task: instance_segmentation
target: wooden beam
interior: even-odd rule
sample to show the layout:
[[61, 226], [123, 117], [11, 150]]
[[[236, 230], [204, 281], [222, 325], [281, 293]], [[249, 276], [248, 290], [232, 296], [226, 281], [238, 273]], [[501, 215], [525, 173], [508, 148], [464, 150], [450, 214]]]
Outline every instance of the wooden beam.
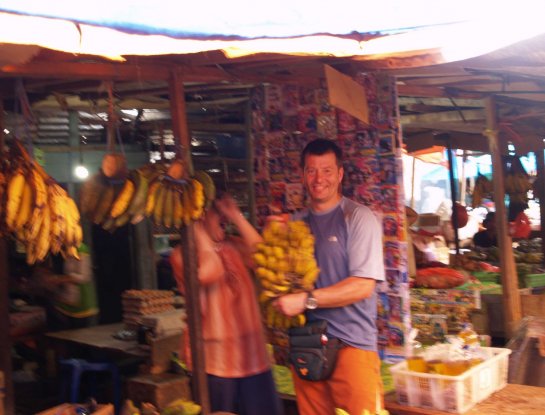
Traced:
[[483, 121], [487, 118], [483, 109], [474, 109], [473, 110], [449, 111], [443, 111], [425, 114], [407, 115], [401, 116], [401, 123], [410, 125], [413, 124], [440, 124], [446, 122], [460, 122]]
[[505, 329], [506, 337], [509, 340], [515, 332], [516, 326], [521, 319], [521, 307], [518, 283], [517, 271], [513, 254], [512, 241], [508, 228], [507, 214], [505, 204], [505, 195], [504, 176], [502, 154], [499, 144], [499, 128], [497, 120], [495, 98], [492, 95], [485, 100], [487, 127], [485, 134], [488, 138], [489, 147], [492, 160], [493, 191], [496, 215], [495, 213], [495, 218], [497, 230], [497, 236], [499, 248], [500, 268], [503, 297]]
[[455, 91], [456, 93], [448, 92], [444, 89], [440, 87], [434, 86], [424, 86], [408, 85], [401, 83], [404, 81], [400, 78], [397, 88], [399, 96], [409, 96], [437, 98], [446, 98], [451, 97], [455, 98], [476, 99], [483, 99], [483, 94], [479, 93], [471, 93]]
[[398, 102], [400, 106], [407, 105], [422, 105], [440, 107], [449, 107], [451, 108], [455, 106], [460, 107], [470, 107], [481, 108], [483, 104], [481, 99], [449, 98], [451, 97], [422, 97], [406, 96], [402, 96], [398, 98]]
[[203, 82], [233, 80], [231, 76], [221, 69], [178, 65], [178, 66], [136, 64], [124, 63], [87, 63], [65, 62], [41, 62], [38, 61], [20, 65], [5, 65], [0, 68], [0, 75], [17, 77], [24, 76], [31, 76], [35, 78], [54, 78], [77, 79], [126, 80], [140, 81], [145, 80], [168, 80], [173, 71], [183, 78], [183, 82]]
[[[205, 360], [202, 330], [202, 322], [199, 280], [198, 282], [196, 250], [193, 224], [181, 227], [181, 245], [184, 268], [185, 298], [186, 304], [188, 328], [191, 350], [193, 379], [192, 383], [194, 398], [201, 406], [203, 415], [210, 415], [210, 406], [207, 376], [205, 369]], [[185, 110], [184, 87], [179, 73], [173, 72], [169, 81], [172, 118], [172, 125], [174, 136], [178, 142], [182, 157], [186, 162], [190, 175], [194, 174], [193, 169], [190, 150], [190, 138]]]
[[[11, 340], [9, 334], [9, 280], [7, 235], [0, 235], [0, 332], [4, 334], [0, 336], [0, 371], [4, 372], [5, 394], [5, 400], [4, 404], [6, 413], [11, 414], [15, 413], [14, 406], [14, 400], [12, 376], [12, 363]], [[4, 130], [3, 115], [4, 113], [3, 100], [0, 100], [0, 161], [4, 156]]]

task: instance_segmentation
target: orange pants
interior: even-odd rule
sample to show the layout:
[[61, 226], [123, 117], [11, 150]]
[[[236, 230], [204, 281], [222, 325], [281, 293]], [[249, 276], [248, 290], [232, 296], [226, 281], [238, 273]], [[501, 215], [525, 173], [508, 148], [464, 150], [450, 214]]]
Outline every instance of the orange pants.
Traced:
[[336, 366], [330, 378], [324, 381], [309, 381], [299, 378], [292, 369], [299, 415], [335, 415], [335, 408], [340, 408], [346, 411], [351, 415], [361, 415], [366, 409], [372, 414], [383, 407], [383, 396], [382, 381], [380, 371], [380, 360], [377, 353], [358, 349], [348, 346], [339, 350]]

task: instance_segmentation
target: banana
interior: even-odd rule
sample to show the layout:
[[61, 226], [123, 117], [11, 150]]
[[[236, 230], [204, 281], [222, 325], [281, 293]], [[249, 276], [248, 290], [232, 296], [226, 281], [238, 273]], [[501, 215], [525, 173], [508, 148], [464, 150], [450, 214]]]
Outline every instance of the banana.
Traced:
[[109, 211], [114, 200], [115, 194], [115, 188], [113, 184], [108, 184], [104, 189], [104, 191], [96, 207], [93, 217], [93, 223], [98, 224], [102, 224], [107, 217]]
[[37, 237], [43, 218], [44, 210], [45, 206], [48, 202], [48, 198], [47, 187], [43, 178], [37, 169], [32, 169], [32, 177], [35, 193], [35, 201], [32, 214], [28, 224], [28, 240], [33, 240]]
[[66, 230], [66, 220], [62, 209], [63, 207], [63, 203], [54, 183], [48, 186], [48, 199], [49, 201], [43, 214], [43, 221], [46, 217], [50, 220], [51, 248], [52, 252], [59, 253], [63, 243], [64, 243]]
[[74, 259], [80, 260], [80, 256], [78, 250], [75, 246], [69, 246], [64, 251], [60, 251], [62, 252], [64, 258], [71, 257], [76, 258]]
[[179, 229], [183, 223], [183, 209], [181, 192], [183, 191], [181, 188], [177, 187], [173, 192], [173, 226], [177, 229]]
[[166, 193], [168, 190], [164, 183], [163, 183], [157, 192], [157, 197], [155, 205], [153, 211], [153, 217], [155, 224], [159, 225], [163, 225], [162, 217], [164, 206]]
[[110, 216], [115, 219], [123, 213], [128, 209], [129, 205], [132, 200], [136, 189], [134, 183], [129, 177], [125, 182], [121, 190], [114, 201], [110, 212]]
[[36, 250], [35, 254], [36, 258], [36, 261], [43, 261], [47, 255], [50, 247], [50, 236], [51, 214], [50, 210], [49, 205], [46, 205], [43, 219], [42, 223], [38, 237], [36, 241]]
[[208, 209], [211, 205], [216, 196], [216, 188], [213, 180], [209, 174], [202, 170], [197, 170], [194, 174], [195, 179], [196, 179], [202, 184], [205, 198], [205, 208]]
[[131, 217], [132, 217], [129, 211], [125, 211], [124, 213], [116, 218], [115, 217], [114, 226], [115, 228], [119, 228], [126, 225], [127, 224], [131, 221]]
[[205, 203], [205, 198], [202, 184], [196, 179], [192, 179], [190, 182], [193, 208], [191, 215], [192, 220], [197, 220], [202, 216]]
[[25, 187], [25, 176], [22, 168], [18, 168], [10, 178], [7, 187], [6, 216], [5, 221], [9, 230], [14, 230], [19, 208], [21, 204]]
[[165, 190], [164, 203], [162, 215], [162, 222], [167, 228], [171, 228], [173, 224], [173, 211], [174, 195], [175, 189], [172, 185]]
[[28, 180], [25, 180], [22, 193], [20, 205], [18, 210], [18, 214], [15, 220], [14, 227], [14, 232], [20, 232], [25, 224], [30, 220], [33, 209], [34, 192], [30, 183]]
[[133, 175], [133, 179], [136, 185], [135, 194], [128, 210], [130, 217], [132, 217], [143, 214], [146, 206], [146, 201], [148, 193], [149, 183], [148, 179], [145, 176], [140, 170], [136, 170]]
[[[6, 179], [5, 175], [3, 172], [3, 164], [4, 163], [0, 162], [0, 208], [1, 210], [2, 209], [3, 201], [3, 196], [5, 191], [5, 187]], [[2, 211], [0, 210], [0, 214]]]
[[181, 196], [182, 196], [183, 216], [183, 221], [185, 225], [189, 224], [191, 220], [193, 209], [191, 193], [191, 186], [187, 184], [183, 186], [183, 190]]
[[158, 197], [158, 193], [161, 188], [161, 181], [157, 180], [150, 184], [148, 191], [147, 199], [145, 209], [145, 215], [149, 217], [153, 214]]

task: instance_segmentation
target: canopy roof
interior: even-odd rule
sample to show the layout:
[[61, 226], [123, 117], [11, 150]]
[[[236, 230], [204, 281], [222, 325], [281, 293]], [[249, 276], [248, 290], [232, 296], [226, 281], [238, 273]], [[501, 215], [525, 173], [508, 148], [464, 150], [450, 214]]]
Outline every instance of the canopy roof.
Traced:
[[3, 0], [0, 5], [0, 92], [6, 100], [14, 97], [14, 77], [23, 77], [31, 105], [41, 109], [68, 108], [95, 111], [105, 107], [103, 80], [114, 80], [118, 109], [151, 108], [168, 113], [168, 80], [174, 71], [180, 74], [185, 83], [190, 112], [192, 98], [199, 97], [195, 106], [198, 112], [203, 101], [224, 112], [244, 102], [244, 92], [253, 85], [266, 82], [320, 86], [325, 63], [350, 76], [363, 71], [383, 71], [397, 77], [403, 128], [409, 151], [435, 145], [437, 133], [448, 133], [454, 147], [487, 151], [483, 134], [485, 122], [483, 99], [492, 94], [499, 98], [501, 133], [505, 141], [518, 142], [520, 151], [541, 146], [545, 93], [542, 87], [545, 64], [545, 36], [542, 32], [541, 4], [535, 1], [520, 0], [514, 10], [494, 1], [462, 1], [450, 4], [433, 1], [405, 1], [361, 2], [341, 0], [331, 6], [305, 0], [296, 2], [281, 0], [265, 6], [256, 14], [253, 3], [239, 0], [228, 2], [194, 2], [186, 7], [177, 1], [99, 1], [91, 3], [56, 1], [51, 2]]

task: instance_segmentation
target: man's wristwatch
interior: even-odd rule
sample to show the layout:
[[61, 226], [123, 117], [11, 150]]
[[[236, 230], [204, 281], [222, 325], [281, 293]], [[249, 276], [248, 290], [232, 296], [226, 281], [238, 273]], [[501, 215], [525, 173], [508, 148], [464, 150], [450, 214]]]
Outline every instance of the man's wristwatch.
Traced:
[[313, 292], [312, 291], [308, 291], [307, 293], [307, 297], [305, 301], [305, 309], [309, 310], [313, 310], [317, 308], [318, 307], [318, 303], [316, 298], [313, 296]]

